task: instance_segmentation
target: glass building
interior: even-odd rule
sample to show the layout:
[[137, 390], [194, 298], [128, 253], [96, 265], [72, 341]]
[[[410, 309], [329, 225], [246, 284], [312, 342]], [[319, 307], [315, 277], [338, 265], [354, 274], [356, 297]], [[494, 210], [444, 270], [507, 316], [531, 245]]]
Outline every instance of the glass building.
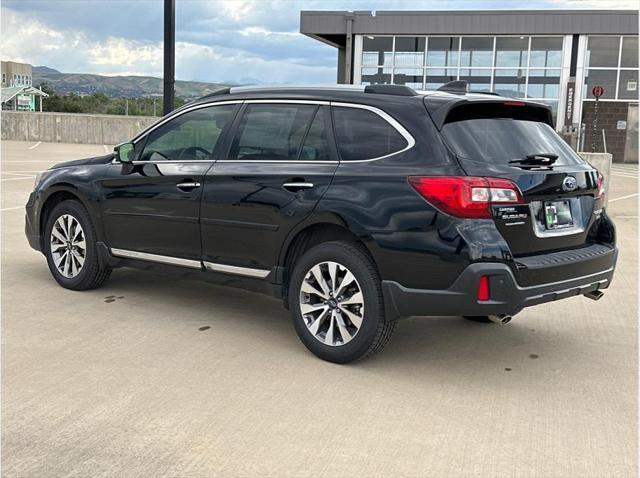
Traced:
[[452, 80], [467, 80], [470, 91], [495, 93], [508, 97], [530, 99], [548, 104], [553, 110], [558, 131], [575, 131], [583, 143], [590, 144], [589, 129], [580, 126], [593, 124], [594, 105], [593, 86], [602, 86], [605, 91], [599, 101], [599, 126], [604, 129], [608, 150], [613, 153], [615, 161], [638, 161], [637, 133], [638, 115], [638, 12], [617, 10], [548, 10], [544, 11], [494, 11], [346, 12], [301, 12], [301, 32], [338, 48], [338, 83], [407, 85], [417, 90], [434, 90]]

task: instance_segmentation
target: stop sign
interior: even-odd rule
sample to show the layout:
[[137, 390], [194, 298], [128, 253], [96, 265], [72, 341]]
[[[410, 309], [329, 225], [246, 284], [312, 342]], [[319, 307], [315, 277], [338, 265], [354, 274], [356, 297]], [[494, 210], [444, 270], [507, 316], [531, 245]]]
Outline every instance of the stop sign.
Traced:
[[604, 88], [601, 86], [595, 86], [594, 88], [593, 86], [592, 92], [593, 96], [597, 98], [601, 97], [604, 93]]

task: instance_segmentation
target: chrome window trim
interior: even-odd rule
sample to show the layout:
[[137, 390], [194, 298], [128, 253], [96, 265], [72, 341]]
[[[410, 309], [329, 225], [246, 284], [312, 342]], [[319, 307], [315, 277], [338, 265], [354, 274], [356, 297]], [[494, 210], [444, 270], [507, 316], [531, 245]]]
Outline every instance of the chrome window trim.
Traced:
[[230, 100], [226, 101], [215, 101], [193, 105], [182, 110], [174, 114], [164, 117], [134, 137], [130, 142], [135, 144], [137, 142], [145, 136], [169, 121], [189, 112], [208, 107], [242, 103], [245, 100]]
[[340, 161], [345, 164], [371, 162], [390, 157], [404, 152], [414, 147], [416, 142], [413, 136], [393, 117], [384, 111], [376, 107], [354, 103], [335, 102], [331, 101], [331, 106], [342, 107], [347, 107], [368, 110], [378, 115], [386, 121], [403, 136], [403, 137], [407, 142], [407, 146], [400, 150], [383, 156], [360, 160]]
[[231, 273], [232, 274], [239, 275], [256, 278], [266, 278], [270, 274], [271, 270], [265, 270], [242, 267], [209, 262], [204, 261], [203, 264], [206, 269], [215, 272]]
[[136, 251], [127, 250], [115, 248], [110, 248], [111, 254], [117, 257], [128, 258], [160, 263], [180, 266], [198, 269], [202, 269], [202, 265], [201, 261], [192, 260], [169, 256], [160, 255]]
[[[246, 100], [234, 100], [203, 103], [185, 109], [156, 123], [137, 135], [131, 142], [136, 143], [146, 135], [150, 133], [170, 120], [188, 112], [206, 107], [245, 103], [250, 104], [309, 104], [334, 106], [368, 110], [376, 114], [392, 126], [407, 142], [407, 146], [400, 150], [381, 156], [362, 160], [340, 161], [284, 160], [217, 160], [187, 160], [147, 161], [131, 161], [133, 165], [155, 164], [210, 163], [218, 162], [225, 163], [260, 163], [264, 164], [273, 163], [312, 164], [362, 163], [375, 161], [393, 156], [404, 152], [414, 147], [416, 142], [413, 136], [394, 118], [383, 110], [373, 106], [356, 103], [339, 102], [319, 100], [289, 99], [250, 99]], [[111, 164], [122, 164], [115, 156]]]
[[[188, 112], [203, 108], [209, 107], [243, 103], [245, 100], [231, 100], [227, 101], [210, 102], [194, 105], [174, 114], [161, 119], [141, 132], [133, 138], [130, 142], [134, 144], [141, 140], [143, 137], [169, 121], [182, 115]], [[133, 161], [129, 164], [139, 165], [144, 164], [154, 164], [199, 163], [211, 163], [216, 162], [213, 160], [169, 160], [165, 161]], [[110, 164], [122, 164], [115, 155]]]

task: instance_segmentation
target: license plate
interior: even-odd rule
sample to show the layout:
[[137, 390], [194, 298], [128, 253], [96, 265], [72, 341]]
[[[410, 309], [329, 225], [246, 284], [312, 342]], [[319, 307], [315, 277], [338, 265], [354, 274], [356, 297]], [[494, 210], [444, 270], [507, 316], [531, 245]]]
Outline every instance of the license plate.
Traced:
[[546, 229], [556, 229], [570, 227], [574, 225], [569, 201], [554, 201], [544, 203], [545, 219]]

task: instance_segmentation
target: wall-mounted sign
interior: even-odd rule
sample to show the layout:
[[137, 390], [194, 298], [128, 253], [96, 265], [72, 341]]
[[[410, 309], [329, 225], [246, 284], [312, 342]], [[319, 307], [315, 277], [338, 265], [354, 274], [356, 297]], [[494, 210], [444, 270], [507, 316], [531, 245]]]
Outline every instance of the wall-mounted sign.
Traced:
[[619, 130], [625, 130], [627, 127], [627, 122], [623, 120], [619, 120], [621, 121], [617, 121], [616, 125], [616, 129]]
[[628, 81], [627, 84], [627, 91], [636, 91], [637, 89], [637, 82], [635, 81]]
[[567, 82], [566, 103], [566, 109], [565, 116], [566, 120], [565, 122], [569, 124], [572, 122], [573, 115], [575, 84], [575, 80], [571, 80]]
[[604, 93], [604, 88], [601, 86], [594, 86], [592, 90], [592, 93], [595, 98], [597, 98], [601, 97]]
[[28, 96], [22, 95], [18, 95], [17, 98], [17, 105], [20, 106], [30, 106], [30, 97]]

